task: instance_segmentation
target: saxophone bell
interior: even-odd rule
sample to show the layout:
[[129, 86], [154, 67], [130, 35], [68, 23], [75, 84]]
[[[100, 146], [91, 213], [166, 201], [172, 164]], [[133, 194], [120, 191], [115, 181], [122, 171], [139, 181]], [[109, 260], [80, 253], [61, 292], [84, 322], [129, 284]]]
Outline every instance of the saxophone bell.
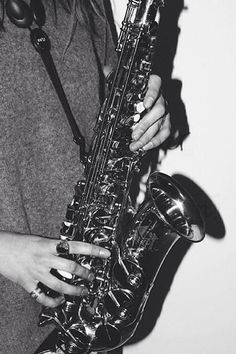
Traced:
[[149, 176], [148, 189], [157, 214], [161, 219], [172, 231], [177, 233], [181, 237], [193, 242], [200, 242], [204, 237], [204, 222], [199, 210], [193, 199], [179, 183], [168, 175], [156, 171]]

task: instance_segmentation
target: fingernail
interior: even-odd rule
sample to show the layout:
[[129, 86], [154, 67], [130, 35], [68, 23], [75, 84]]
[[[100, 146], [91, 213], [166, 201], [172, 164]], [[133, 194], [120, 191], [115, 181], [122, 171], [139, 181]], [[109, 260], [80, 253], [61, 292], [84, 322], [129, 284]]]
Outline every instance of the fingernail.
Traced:
[[92, 273], [91, 272], [88, 276], [88, 280], [91, 281], [93, 281], [95, 279], [95, 275]]
[[133, 144], [129, 144], [131, 145], [129, 146], [131, 151], [135, 151], [135, 143], [131, 143]]
[[136, 143], [131, 143], [130, 146], [130, 150], [133, 151], [137, 150], [142, 147], [142, 143], [138, 142], [134, 142]]
[[138, 134], [135, 130], [132, 134], [132, 139], [136, 141], [138, 138]]
[[143, 133], [142, 129], [141, 131], [137, 126], [136, 128], [133, 132], [132, 135], [132, 139], [135, 141], [137, 141]]
[[153, 146], [151, 143], [146, 144], [144, 147], [143, 145], [143, 150], [146, 151], [154, 147]]
[[106, 258], [110, 257], [111, 253], [109, 250], [102, 248], [100, 251], [100, 256]]

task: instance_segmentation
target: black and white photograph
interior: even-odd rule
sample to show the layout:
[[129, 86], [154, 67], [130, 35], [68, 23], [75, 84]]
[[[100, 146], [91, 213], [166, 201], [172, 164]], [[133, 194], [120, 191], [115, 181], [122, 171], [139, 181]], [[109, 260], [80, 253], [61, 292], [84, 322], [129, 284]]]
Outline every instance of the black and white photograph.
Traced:
[[236, 240], [235, 211], [236, 169], [234, 165], [236, 146], [236, 45], [235, 0], [220, 1], [166, 0], [0, 0], [0, 284], [0, 354], [236, 354]]

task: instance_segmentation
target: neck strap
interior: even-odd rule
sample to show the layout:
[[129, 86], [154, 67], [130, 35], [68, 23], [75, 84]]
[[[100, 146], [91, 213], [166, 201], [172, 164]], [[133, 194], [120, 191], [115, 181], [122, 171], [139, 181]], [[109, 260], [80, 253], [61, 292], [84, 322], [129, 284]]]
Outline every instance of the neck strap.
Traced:
[[[46, 33], [41, 28], [45, 23], [45, 10], [41, 0], [31, 0], [30, 5], [26, 4], [23, 0], [7, 0], [6, 7], [6, 13], [9, 18], [17, 27], [24, 28], [28, 28], [30, 32], [30, 39], [33, 46], [40, 55], [53, 85], [63, 108], [72, 131], [74, 142], [80, 146], [80, 160], [84, 165], [86, 161], [85, 146], [85, 141], [79, 129], [69, 105], [67, 98], [62, 85], [50, 51], [51, 45], [50, 40]], [[34, 21], [39, 27], [32, 29], [30, 28]]]

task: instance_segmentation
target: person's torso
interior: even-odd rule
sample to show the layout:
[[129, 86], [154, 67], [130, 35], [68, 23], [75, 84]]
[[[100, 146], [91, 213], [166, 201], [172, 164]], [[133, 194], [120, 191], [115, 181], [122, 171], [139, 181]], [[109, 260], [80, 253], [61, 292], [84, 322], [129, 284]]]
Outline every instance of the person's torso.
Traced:
[[[72, 199], [76, 182], [82, 177], [83, 169], [79, 161], [79, 148], [73, 141], [73, 136], [60, 102], [50, 80], [40, 57], [30, 42], [30, 34], [28, 30], [18, 28], [5, 17], [5, 31], [0, 34], [0, 141], [0, 230], [4, 230], [42, 235], [48, 237], [59, 237], [59, 230], [65, 214], [67, 205]], [[99, 38], [92, 34], [86, 27], [78, 24], [71, 43], [63, 58], [63, 53], [69, 37], [70, 17], [62, 8], [58, 6], [56, 23], [52, 12], [46, 10], [46, 23], [43, 29], [48, 35], [51, 41], [51, 52], [72, 111], [80, 129], [88, 142], [92, 140], [94, 126], [100, 105], [100, 69], [107, 61], [107, 53], [112, 51], [112, 43], [107, 44], [107, 35], [106, 20], [96, 18]], [[48, 329], [37, 331], [37, 317], [40, 308], [23, 289], [0, 276], [1, 290], [0, 312], [1, 316], [0, 354], [25, 354], [32, 353], [40, 343]]]

